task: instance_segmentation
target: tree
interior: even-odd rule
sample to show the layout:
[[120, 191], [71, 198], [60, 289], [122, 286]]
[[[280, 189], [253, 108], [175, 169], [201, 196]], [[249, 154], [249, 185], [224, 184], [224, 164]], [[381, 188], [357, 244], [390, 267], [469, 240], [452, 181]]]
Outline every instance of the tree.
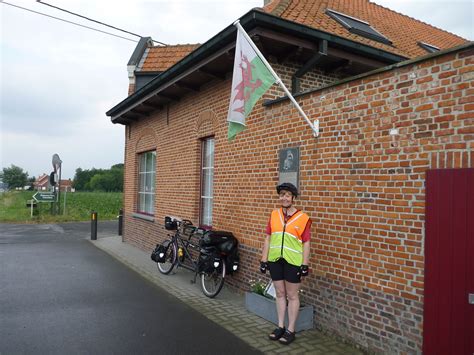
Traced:
[[10, 168], [3, 168], [0, 178], [2, 179], [2, 181], [8, 185], [11, 190], [18, 187], [23, 187], [27, 184], [28, 178], [28, 173], [23, 171], [23, 169], [19, 167], [12, 164]]
[[90, 170], [83, 170], [79, 167], [76, 171], [75, 176], [73, 182], [73, 186], [76, 190], [81, 191], [88, 191], [92, 190], [90, 186], [90, 182], [93, 176], [97, 174], [102, 173], [102, 170], [93, 168]]
[[34, 177], [30, 177], [29, 176], [27, 185], [29, 186], [28, 189], [29, 191], [34, 190], [34, 184], [36, 180], [36, 178]]
[[115, 164], [109, 169], [97, 169], [93, 168], [90, 170], [84, 170], [80, 168], [76, 169], [76, 172], [73, 183], [74, 188], [79, 191], [105, 191], [109, 192], [114, 191], [123, 191], [123, 180], [124, 164]]

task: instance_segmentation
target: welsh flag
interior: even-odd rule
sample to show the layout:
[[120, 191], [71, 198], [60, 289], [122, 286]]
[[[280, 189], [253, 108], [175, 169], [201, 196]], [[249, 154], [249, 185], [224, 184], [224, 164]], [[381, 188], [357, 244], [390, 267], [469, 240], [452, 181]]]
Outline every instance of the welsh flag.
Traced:
[[245, 129], [245, 118], [249, 115], [255, 104], [276, 80], [257, 54], [245, 37], [238, 27], [234, 65], [231, 95], [230, 103], [227, 120], [229, 122], [228, 131], [228, 140], [234, 139], [236, 135]]

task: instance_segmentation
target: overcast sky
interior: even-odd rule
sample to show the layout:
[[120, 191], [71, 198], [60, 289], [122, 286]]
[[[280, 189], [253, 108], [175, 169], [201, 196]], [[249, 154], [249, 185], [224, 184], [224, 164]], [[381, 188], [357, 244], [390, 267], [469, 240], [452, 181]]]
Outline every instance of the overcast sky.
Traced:
[[[124, 130], [123, 125], [113, 125], [104, 113], [126, 97], [128, 85], [126, 65], [136, 45], [134, 42], [93, 31], [7, 5], [5, 2], [78, 23], [135, 40], [133, 36], [83, 20], [34, 1], [0, 0], [0, 62], [1, 66], [0, 81], [0, 168], [16, 165], [21, 167], [33, 176], [51, 172], [51, 156], [57, 152], [63, 161], [62, 178], [73, 178], [75, 169], [108, 168], [112, 165], [123, 162]], [[112, 25], [168, 44], [203, 43], [251, 9], [263, 5], [263, 0], [228, 0], [111, 1], [44, 0], [48, 3]], [[375, 0], [379, 4], [469, 39], [474, 40], [473, 14], [473, 2], [469, 0], [386, 0]]]

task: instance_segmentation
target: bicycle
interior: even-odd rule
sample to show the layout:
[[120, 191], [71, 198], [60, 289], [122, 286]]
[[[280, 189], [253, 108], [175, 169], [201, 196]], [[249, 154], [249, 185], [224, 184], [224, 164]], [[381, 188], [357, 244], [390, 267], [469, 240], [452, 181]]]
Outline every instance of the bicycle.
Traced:
[[192, 282], [195, 283], [198, 275], [200, 276], [200, 283], [202, 291], [205, 296], [212, 298], [218, 295], [224, 284], [226, 274], [230, 274], [238, 269], [237, 241], [231, 233], [227, 232], [212, 232], [193, 226], [191, 221], [174, 217], [165, 217], [165, 229], [170, 230], [175, 230], [174, 235], [167, 235], [171, 238], [166, 240], [160, 245], [162, 254], [157, 262], [157, 268], [163, 274], [168, 275], [174, 268], [182, 267], [195, 273]]

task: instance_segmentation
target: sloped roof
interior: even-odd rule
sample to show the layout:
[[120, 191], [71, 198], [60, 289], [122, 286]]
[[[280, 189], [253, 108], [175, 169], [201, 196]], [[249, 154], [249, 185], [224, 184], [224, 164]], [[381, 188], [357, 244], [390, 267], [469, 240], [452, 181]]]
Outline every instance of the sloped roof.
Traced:
[[44, 173], [43, 174], [37, 177], [36, 180], [36, 181], [40, 181], [46, 179], [50, 178], [48, 177], [50, 176]]
[[[419, 46], [417, 42], [424, 42], [442, 49], [447, 49], [467, 42], [467, 40], [453, 34], [389, 9], [367, 0], [301, 0], [297, 1], [287, 0], [274, 0], [267, 5], [263, 7], [263, 11], [297, 23], [311, 27], [361, 43], [393, 53], [410, 58], [426, 55], [426, 51]], [[384, 44], [350, 32], [342, 25], [325, 13], [327, 8], [367, 22], [374, 28], [390, 40], [392, 45]]]
[[[335, 67], [349, 63], [356, 74], [412, 58], [427, 55], [426, 51], [417, 45], [418, 40], [443, 49], [449, 49], [469, 42], [457, 36], [397, 13], [365, 0], [274, 0], [263, 8], [255, 8], [239, 18], [240, 23], [248, 33], [254, 33], [270, 55], [282, 58], [294, 52], [304, 60], [314, 59], [314, 51], [320, 48], [327, 51], [326, 65]], [[132, 94], [106, 112], [114, 123], [126, 124], [137, 120], [193, 91], [198, 90], [200, 86], [213, 80], [224, 80], [231, 69], [233, 61], [229, 53], [235, 45], [236, 27], [231, 24], [200, 46], [188, 47], [188, 54], [180, 51], [191, 45], [162, 47], [153, 47], [142, 38], [142, 47], [136, 49], [132, 57], [140, 62], [135, 72], [154, 77]], [[325, 12], [328, 8], [369, 23], [390, 40], [392, 45], [381, 43], [350, 32]], [[161, 62], [159, 51], [171, 51], [168, 60]], [[404, 35], [403, 30], [417, 35]], [[140, 55], [134, 56], [138, 49], [142, 50]], [[145, 49], [152, 54], [148, 59]], [[136, 65], [138, 61], [132, 62], [128, 65]], [[143, 67], [149, 71], [139, 71]], [[151, 61], [155, 54], [154, 65]]]
[[199, 44], [183, 44], [181, 45], [175, 45], [163, 46], [149, 47], [145, 53], [140, 66], [138, 70], [145, 72], [149, 71], [158, 72], [162, 72], [168, 69], [173, 65], [193, 51], [195, 49], [201, 45]]

